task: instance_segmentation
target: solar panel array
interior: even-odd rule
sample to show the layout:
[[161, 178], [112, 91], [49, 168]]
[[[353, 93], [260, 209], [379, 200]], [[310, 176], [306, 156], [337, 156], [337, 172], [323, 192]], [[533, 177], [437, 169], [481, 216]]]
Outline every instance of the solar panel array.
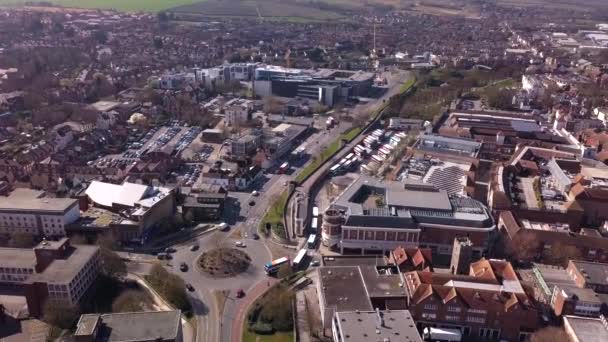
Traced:
[[449, 194], [454, 194], [461, 193], [463, 187], [461, 181], [465, 175], [465, 171], [459, 167], [455, 166], [449, 166], [445, 168], [438, 168], [434, 169], [428, 179], [428, 182], [434, 185], [439, 189], [445, 190]]

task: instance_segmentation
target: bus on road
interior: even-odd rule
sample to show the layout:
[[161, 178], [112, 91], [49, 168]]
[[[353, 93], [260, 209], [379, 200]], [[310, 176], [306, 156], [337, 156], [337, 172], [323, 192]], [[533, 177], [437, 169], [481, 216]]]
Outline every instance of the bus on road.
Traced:
[[302, 264], [306, 257], [307, 253], [307, 249], [304, 248], [300, 250], [294, 259], [292, 265], [294, 269], [297, 269]]
[[319, 208], [315, 206], [314, 208], [313, 206], [312, 212], [312, 216], [314, 217], [318, 217], [319, 215]]
[[289, 264], [289, 258], [287, 257], [283, 257], [278, 259], [277, 259], [265, 264], [264, 267], [265, 272], [270, 276], [271, 275], [275, 274], [283, 265], [288, 264]]
[[329, 173], [333, 176], [338, 174], [341, 170], [342, 165], [338, 163], [331, 167]]
[[310, 249], [315, 249], [316, 245], [316, 234], [311, 234], [308, 239], [307, 242], [307, 247]]
[[318, 217], [313, 217], [312, 219], [310, 228], [311, 232], [316, 233], [318, 228]]

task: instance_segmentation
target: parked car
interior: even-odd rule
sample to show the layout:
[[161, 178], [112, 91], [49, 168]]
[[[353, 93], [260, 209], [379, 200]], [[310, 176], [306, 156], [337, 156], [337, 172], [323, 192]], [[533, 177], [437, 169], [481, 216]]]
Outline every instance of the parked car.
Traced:
[[175, 253], [176, 251], [176, 249], [172, 247], [168, 247], [166, 248], [165, 249], [165, 253]]
[[229, 226], [227, 223], [223, 222], [218, 225], [219, 230], [225, 231], [226, 230], [230, 227]]
[[251, 194], [253, 195], [251, 196], [259, 196], [259, 192], [257, 190], [253, 190]]
[[310, 264], [310, 266], [316, 267], [320, 265], [320, 261], [318, 260], [313, 260]]

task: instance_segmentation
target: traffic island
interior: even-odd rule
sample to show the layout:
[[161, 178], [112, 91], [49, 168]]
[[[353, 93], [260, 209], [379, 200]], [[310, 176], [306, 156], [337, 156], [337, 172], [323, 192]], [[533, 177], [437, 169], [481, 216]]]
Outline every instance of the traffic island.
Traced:
[[251, 259], [248, 254], [243, 251], [238, 249], [221, 247], [210, 250], [202, 254], [198, 260], [198, 265], [202, 271], [215, 278], [222, 278], [233, 277], [246, 271], [251, 263]]

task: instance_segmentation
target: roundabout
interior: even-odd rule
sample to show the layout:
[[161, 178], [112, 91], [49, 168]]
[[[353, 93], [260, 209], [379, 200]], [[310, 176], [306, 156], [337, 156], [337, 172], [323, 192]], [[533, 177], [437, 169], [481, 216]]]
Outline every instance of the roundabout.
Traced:
[[214, 278], [226, 278], [236, 276], [247, 271], [251, 263], [251, 258], [245, 251], [234, 248], [221, 247], [212, 249], [202, 254], [197, 260], [197, 264], [201, 271]]

